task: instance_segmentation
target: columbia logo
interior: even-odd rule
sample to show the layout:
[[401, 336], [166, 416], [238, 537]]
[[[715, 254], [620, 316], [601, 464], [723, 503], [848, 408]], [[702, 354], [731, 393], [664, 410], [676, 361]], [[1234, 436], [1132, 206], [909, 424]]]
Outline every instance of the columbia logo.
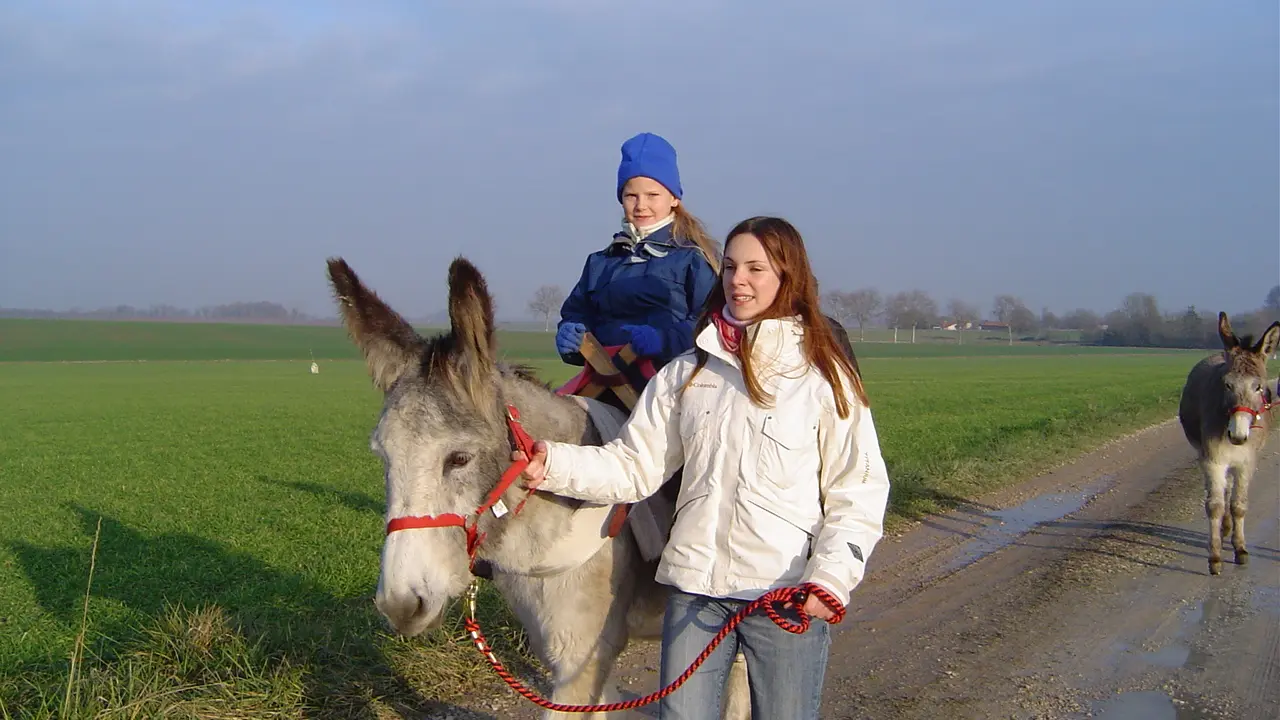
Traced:
[[720, 387], [715, 384], [695, 381], [689, 384], [692, 387], [710, 388], [713, 389]]

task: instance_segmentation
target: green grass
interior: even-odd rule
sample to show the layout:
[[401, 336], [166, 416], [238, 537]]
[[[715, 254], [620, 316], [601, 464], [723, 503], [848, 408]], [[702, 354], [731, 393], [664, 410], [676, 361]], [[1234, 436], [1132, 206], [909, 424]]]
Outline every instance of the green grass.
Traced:
[[[308, 360], [313, 356], [318, 359], [357, 359], [360, 355], [340, 326], [118, 321], [0, 319], [0, 362], [56, 362], [197, 360]], [[557, 360], [552, 333], [517, 331], [499, 333], [503, 352], [513, 358]], [[442, 328], [419, 328], [424, 335], [442, 332]]]
[[[0, 362], [55, 362], [205, 360], [275, 360], [354, 359], [360, 357], [340, 326], [327, 326], [72, 320], [0, 319]], [[1119, 354], [1176, 352], [1157, 348], [1109, 348], [1069, 344], [1009, 343], [998, 333], [966, 333], [965, 345], [956, 344], [954, 334], [938, 331], [920, 332], [917, 343], [909, 342], [910, 334], [900, 334], [901, 342], [892, 343], [892, 331], [868, 330], [866, 342], [858, 342], [856, 328], [851, 331], [858, 357], [877, 357]], [[499, 344], [506, 357], [560, 363], [554, 349], [553, 334], [534, 331], [498, 331]], [[424, 335], [440, 332], [442, 328], [419, 328]]]
[[[382, 478], [367, 441], [381, 401], [357, 360], [322, 361], [320, 375], [308, 374], [305, 363], [175, 362], [85, 364], [31, 363], [0, 365], [0, 682], [0, 717], [396, 717], [392, 708], [420, 706], [490, 686], [494, 678], [467, 641], [455, 614], [445, 628], [424, 639], [405, 641], [388, 636], [372, 604], [381, 540]], [[1051, 465], [1108, 437], [1173, 415], [1182, 378], [1199, 353], [1122, 354], [1084, 350], [1067, 356], [1019, 349], [997, 356], [900, 357], [869, 343], [858, 347], [891, 475], [893, 526]], [[483, 603], [486, 631], [508, 663], [528, 662], [523, 636], [491, 591]], [[571, 371], [557, 361], [543, 333], [509, 333], [500, 338], [508, 355], [531, 361], [551, 381], [564, 380]], [[88, 606], [85, 660], [64, 702], [98, 523], [101, 527]], [[292, 349], [259, 326], [239, 326], [242, 354], [254, 357]], [[173, 334], [132, 341], [160, 353], [177, 351]], [[229, 358], [231, 352], [207, 339], [182, 350]], [[338, 328], [290, 328], [301, 334], [327, 332], [345, 342]]]

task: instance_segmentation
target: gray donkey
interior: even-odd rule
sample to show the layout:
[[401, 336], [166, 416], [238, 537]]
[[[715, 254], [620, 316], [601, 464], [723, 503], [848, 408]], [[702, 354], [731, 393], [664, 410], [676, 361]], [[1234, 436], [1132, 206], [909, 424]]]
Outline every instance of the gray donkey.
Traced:
[[[1218, 327], [1225, 352], [1202, 359], [1190, 371], [1182, 392], [1179, 417], [1186, 438], [1197, 452], [1206, 488], [1205, 508], [1209, 523], [1209, 570], [1212, 575], [1220, 574], [1222, 567], [1222, 538], [1231, 535], [1236, 564], [1245, 565], [1248, 559], [1244, 530], [1244, 519], [1247, 511], [1249, 485], [1270, 429], [1270, 407], [1273, 402], [1266, 369], [1266, 359], [1275, 352], [1280, 338], [1280, 322], [1272, 323], [1255, 344], [1249, 336], [1237, 339], [1232, 330], [1226, 313], [1220, 313]], [[1230, 486], [1230, 515], [1226, 515], [1228, 486]]]
[[[518, 481], [495, 493], [510, 464], [514, 438], [524, 428], [533, 438], [600, 445], [602, 434], [581, 401], [559, 396], [524, 370], [497, 362], [493, 306], [483, 277], [471, 263], [458, 257], [448, 271], [450, 332], [426, 340], [364, 284], [343, 259], [329, 259], [328, 272], [346, 330], [362, 352], [374, 385], [384, 393], [384, 404], [370, 443], [384, 465], [388, 527], [375, 603], [395, 631], [411, 637], [440, 624], [449, 604], [468, 589], [475, 573], [488, 574], [527, 632], [538, 659], [550, 670], [554, 703], [602, 704], [616, 699], [607, 681], [616, 659], [632, 639], [659, 639], [667, 589], [654, 581], [656, 562], [645, 559], [627, 525], [614, 538], [601, 530], [600, 507], [543, 493], [527, 494]], [[750, 710], [744, 662], [740, 656], [726, 691], [725, 718], [749, 718]], [[544, 718], [607, 717], [613, 714], [561, 714], [548, 711]], [[508, 407], [518, 412], [519, 421], [509, 419]]]

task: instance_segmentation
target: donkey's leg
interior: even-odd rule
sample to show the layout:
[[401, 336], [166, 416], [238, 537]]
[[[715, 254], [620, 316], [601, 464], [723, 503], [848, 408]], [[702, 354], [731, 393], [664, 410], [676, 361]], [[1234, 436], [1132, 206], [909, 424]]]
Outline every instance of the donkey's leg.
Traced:
[[[552, 669], [554, 688], [553, 699], [557, 702], [577, 704], [608, 704], [620, 699], [615, 685], [609, 681], [617, 659], [630, 640], [629, 620], [640, 590], [646, 567], [629, 535], [625, 531], [580, 568], [565, 574], [562, 595], [554, 599], [554, 628], [551, 635], [559, 650], [559, 660]], [[627, 711], [613, 713], [571, 714], [546, 714], [544, 720], [578, 718], [597, 720], [623, 717]]]
[[[552, 672], [553, 691], [551, 698], [553, 702], [568, 704], [607, 704], [618, 700], [617, 693], [607, 683], [623, 644], [610, 642], [607, 630], [604, 636], [590, 637], [585, 633], [577, 633], [564, 644], [561, 655]], [[604, 720], [619, 717], [622, 713], [560, 713], [547, 710], [543, 715], [543, 720], [568, 720], [572, 718], [586, 718], [590, 720]]]
[[[606, 683], [618, 656], [628, 641], [627, 608], [631, 601], [632, 583], [616, 579], [612, 571], [613, 553], [607, 547], [581, 567], [551, 578], [503, 577], [504, 594], [526, 629], [537, 656], [549, 671], [551, 684], [550, 701], [563, 704], [592, 705], [613, 702], [615, 693], [609, 692]], [[544, 720], [563, 720], [582, 718], [601, 720], [616, 716], [612, 714], [559, 713], [548, 710], [543, 715]]]
[[1246, 545], [1244, 530], [1244, 519], [1247, 511], [1249, 483], [1255, 467], [1251, 464], [1233, 468], [1233, 480], [1230, 501], [1231, 535], [1235, 558], [1235, 562], [1239, 565], [1247, 565], [1249, 554]]
[[1221, 552], [1222, 540], [1222, 528], [1226, 507], [1225, 497], [1227, 477], [1227, 468], [1225, 464], [1214, 462], [1206, 459], [1202, 461], [1202, 471], [1204, 475], [1206, 494], [1205, 509], [1209, 522], [1208, 544], [1209, 556], [1209, 572], [1214, 575], [1220, 574], [1222, 566]]
[[746, 659], [744, 654], [739, 652], [732, 665], [728, 677], [724, 693], [724, 704], [722, 720], [751, 720], [751, 711]]

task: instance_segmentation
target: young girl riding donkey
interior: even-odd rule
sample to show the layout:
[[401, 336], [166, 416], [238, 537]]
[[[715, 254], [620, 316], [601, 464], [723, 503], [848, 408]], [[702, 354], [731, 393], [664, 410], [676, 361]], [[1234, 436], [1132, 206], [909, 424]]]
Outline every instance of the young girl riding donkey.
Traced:
[[[700, 221], [685, 209], [675, 148], [662, 137], [651, 133], [641, 133], [623, 142], [615, 192], [623, 210], [622, 228], [605, 248], [587, 256], [580, 278], [562, 306], [555, 349], [567, 364], [586, 365], [580, 346], [587, 332], [613, 352], [629, 344], [640, 360], [634, 390], [638, 392], [657, 369], [692, 346], [692, 328], [718, 278], [717, 247]], [[589, 368], [560, 390], [564, 393], [578, 393], [596, 377]], [[615, 401], [607, 392], [602, 399]]]
[[596, 448], [556, 442], [537, 442], [525, 470], [527, 488], [598, 503], [633, 503], [652, 495], [683, 464], [676, 517], [657, 572], [657, 581], [671, 587], [663, 628], [661, 680], [664, 687], [676, 681], [739, 609], [779, 588], [802, 586], [809, 591], [802, 608], [789, 609], [820, 619], [801, 633], [788, 632], [764, 614], [752, 614], [735, 627], [686, 684], [660, 701], [663, 720], [716, 717], [730, 664], [739, 652], [746, 656], [753, 720], [817, 718], [830, 639], [827, 620], [837, 619], [864, 575], [866, 561], [882, 535], [889, 481], [860, 375], [841, 350], [819, 307], [816, 283], [799, 233], [786, 220], [756, 217], [738, 224], [727, 238], [721, 280], [713, 287], [707, 315], [693, 329], [695, 350], [668, 361], [647, 385], [617, 439]]

